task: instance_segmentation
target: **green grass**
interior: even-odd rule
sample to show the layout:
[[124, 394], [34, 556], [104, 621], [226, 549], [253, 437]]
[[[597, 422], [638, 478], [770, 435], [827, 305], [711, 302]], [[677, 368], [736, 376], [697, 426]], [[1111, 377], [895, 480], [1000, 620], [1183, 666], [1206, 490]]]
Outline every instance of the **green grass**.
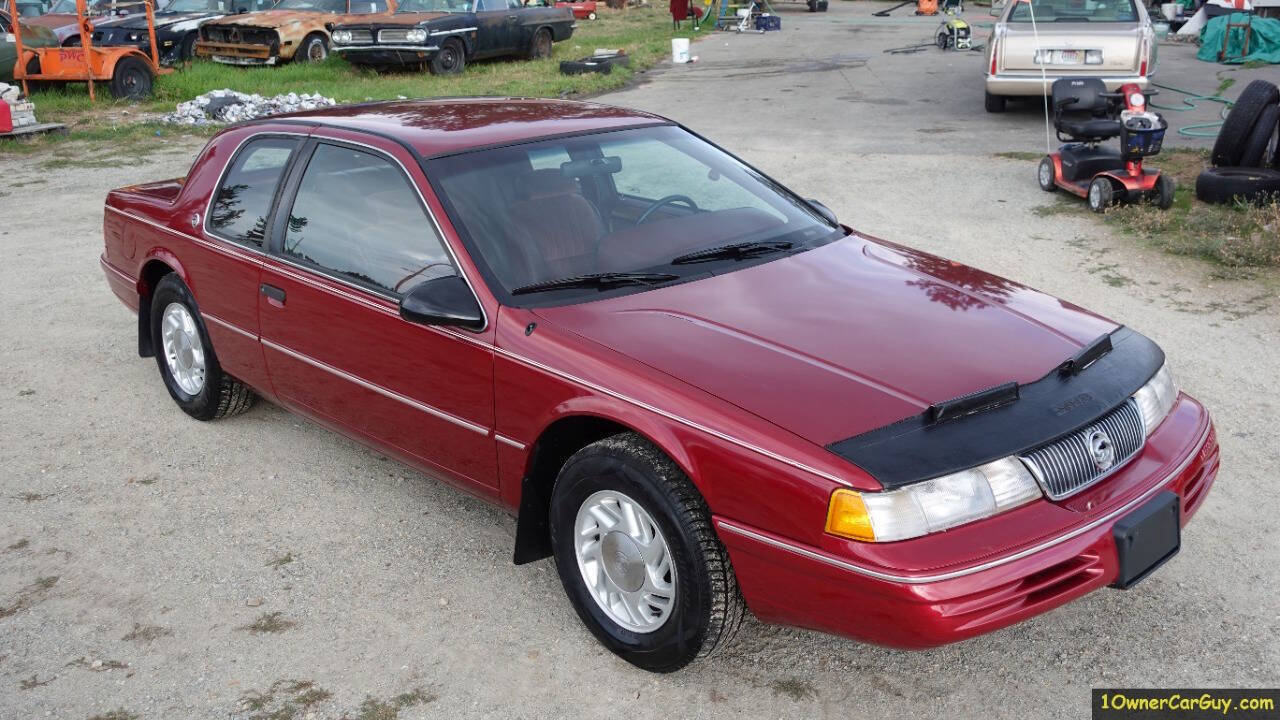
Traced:
[[[224, 88], [267, 96], [289, 92], [318, 93], [344, 103], [410, 97], [470, 96], [585, 97], [622, 87], [643, 71], [669, 55], [671, 37], [693, 37], [689, 27], [673, 32], [666, 4], [612, 11], [601, 4], [597, 21], [580, 20], [572, 38], [554, 45], [552, 58], [536, 61], [510, 60], [482, 61], [469, 64], [461, 75], [440, 78], [425, 72], [394, 72], [381, 74], [352, 66], [336, 56], [320, 64], [291, 63], [278, 67], [247, 68], [199, 61], [157, 78], [152, 99], [135, 104], [112, 100], [105, 84], [96, 84], [97, 101], [89, 101], [85, 83], [68, 84], [32, 93], [40, 121], [70, 124], [69, 134], [0, 145], [0, 154], [31, 151], [49, 144], [78, 140], [115, 142], [122, 138], [134, 140], [156, 134], [155, 115], [171, 111], [176, 104], [212, 90]], [[631, 68], [616, 67], [610, 75], [590, 74], [567, 76], [559, 73], [559, 61], [587, 56], [597, 48], [621, 48], [631, 56]], [[210, 134], [211, 129], [164, 127], [161, 134]]]

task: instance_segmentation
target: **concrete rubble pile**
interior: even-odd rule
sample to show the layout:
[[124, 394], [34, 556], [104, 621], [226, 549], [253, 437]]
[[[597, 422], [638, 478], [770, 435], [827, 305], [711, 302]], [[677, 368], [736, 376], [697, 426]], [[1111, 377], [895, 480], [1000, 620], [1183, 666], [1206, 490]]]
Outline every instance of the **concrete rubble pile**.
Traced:
[[267, 97], [255, 94], [247, 94], [226, 89], [209, 92], [177, 105], [175, 112], [162, 116], [162, 122], [183, 125], [199, 125], [233, 123], [278, 114], [307, 110], [336, 105], [335, 100], [318, 94], [305, 94], [291, 93]]

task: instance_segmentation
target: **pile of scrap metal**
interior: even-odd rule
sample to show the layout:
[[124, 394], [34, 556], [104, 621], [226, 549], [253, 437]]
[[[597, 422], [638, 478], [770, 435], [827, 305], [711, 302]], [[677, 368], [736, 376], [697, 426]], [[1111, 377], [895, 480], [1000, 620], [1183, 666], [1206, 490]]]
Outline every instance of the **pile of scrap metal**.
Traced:
[[270, 115], [308, 110], [335, 105], [335, 99], [315, 94], [303, 94], [291, 93], [267, 97], [255, 94], [247, 94], [224, 89], [209, 92], [177, 105], [175, 112], [163, 116], [161, 120], [166, 123], [182, 125], [213, 125], [245, 121]]
[[1255, 79], [1245, 87], [1224, 120], [1211, 154], [1212, 167], [1205, 170], [1196, 179], [1196, 196], [1204, 202], [1223, 204], [1280, 202], [1280, 88], [1268, 81]]

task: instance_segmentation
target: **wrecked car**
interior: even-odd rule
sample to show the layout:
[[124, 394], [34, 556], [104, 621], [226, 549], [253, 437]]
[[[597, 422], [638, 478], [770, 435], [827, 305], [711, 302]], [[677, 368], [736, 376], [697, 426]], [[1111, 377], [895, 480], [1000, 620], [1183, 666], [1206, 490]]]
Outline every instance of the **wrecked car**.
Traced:
[[354, 15], [361, 16], [392, 13], [396, 8], [396, 0], [282, 0], [271, 9], [244, 14], [204, 23], [200, 29], [200, 38], [195, 44], [195, 54], [221, 63], [240, 65], [274, 65], [294, 60], [302, 62], [318, 62], [327, 59], [330, 47], [330, 28]]
[[[67, 46], [80, 45], [79, 29], [76, 4], [75, 0], [58, 0], [47, 12], [36, 17], [29, 17], [23, 21], [23, 27], [44, 27], [54, 32], [60, 44]], [[113, 0], [91, 0], [85, 4], [90, 18], [98, 18], [111, 15]], [[129, 7], [116, 10], [116, 14], [128, 14]]]
[[[272, 4], [271, 0], [174, 0], [154, 14], [156, 44], [162, 64], [172, 64], [193, 58], [199, 28], [204, 22], [230, 14], [269, 9]], [[110, 18], [94, 23], [92, 41], [95, 46], [135, 46], [147, 53], [151, 52], [145, 13]]]
[[[12, 20], [8, 11], [0, 10], [0, 82], [12, 83], [14, 67], [17, 57], [17, 49], [13, 34]], [[33, 48], [38, 47], [56, 47], [59, 43], [53, 31], [45, 27], [33, 26], [29, 23], [30, 18], [24, 16], [22, 20], [22, 33], [24, 46]]]
[[[334, 107], [240, 123], [212, 138], [185, 178], [123, 187], [106, 195], [102, 268], [111, 291], [138, 317], [119, 321], [180, 410], [200, 421], [246, 412], [257, 395], [516, 514], [512, 560], [520, 564], [552, 557], [568, 602], [604, 647], [648, 671], [673, 671], [729, 642], [748, 609], [762, 621], [809, 628], [893, 647], [924, 648], [955, 642], [1027, 620], [1109, 586], [1127, 589], [1161, 568], [1180, 548], [1181, 530], [1203, 506], [1220, 467], [1216, 434], [1207, 408], [1177, 388], [1160, 346], [1135, 330], [1011, 280], [861, 232], [688, 129], [657, 115], [604, 105], [535, 99], [461, 98]], [[1141, 596], [1148, 605], [1181, 601], [1173, 579], [1192, 570], [1184, 564]], [[259, 416], [255, 436], [266, 442], [286, 422], [275, 413]], [[201, 433], [156, 407], [158, 432]], [[1123, 612], [1134, 604], [1095, 600], [1091, 611]], [[1135, 638], [1165, 637], [1161, 627], [1133, 627]], [[546, 583], [530, 590], [547, 613]]]
[[537, 2], [526, 5], [519, 0], [406, 0], [393, 15], [373, 20], [343, 23], [335, 26], [332, 36], [335, 52], [354, 64], [386, 68], [428, 69], [434, 74], [459, 74], [470, 60], [515, 55], [533, 59], [550, 57], [554, 42], [568, 39], [573, 33], [574, 17], [570, 10]]

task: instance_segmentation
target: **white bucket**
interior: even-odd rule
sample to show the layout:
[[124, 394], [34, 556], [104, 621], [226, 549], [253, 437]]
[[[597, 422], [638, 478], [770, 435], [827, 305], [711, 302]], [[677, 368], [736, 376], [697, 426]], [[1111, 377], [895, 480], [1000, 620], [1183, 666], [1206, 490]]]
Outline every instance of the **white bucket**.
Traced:
[[672, 48], [672, 62], [678, 64], [689, 62], [690, 56], [689, 47], [690, 49], [690, 40], [687, 38], [673, 38], [671, 42]]
[[1177, 18], [1177, 13], [1179, 6], [1177, 3], [1163, 3], [1161, 6], [1161, 13], [1165, 19], [1171, 21]]

